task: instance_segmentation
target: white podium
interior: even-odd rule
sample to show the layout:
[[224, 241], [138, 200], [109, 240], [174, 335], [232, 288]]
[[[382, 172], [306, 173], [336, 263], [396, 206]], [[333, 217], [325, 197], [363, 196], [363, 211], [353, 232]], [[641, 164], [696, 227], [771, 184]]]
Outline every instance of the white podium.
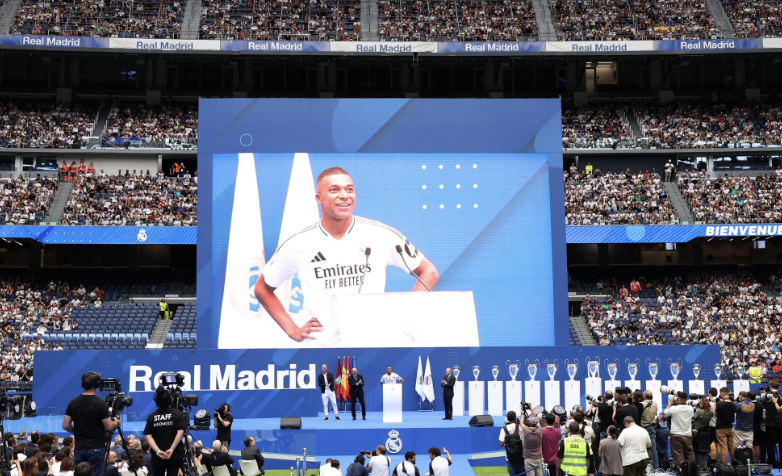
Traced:
[[[667, 386], [674, 388], [678, 391], [684, 391], [684, 382], [681, 380], [671, 380], [667, 381]], [[664, 403], [666, 406], [669, 400], [667, 399], [666, 398]], [[667, 397], [672, 398], [670, 395]]]
[[465, 412], [465, 401], [464, 382], [460, 381], [457, 381], [454, 386], [453, 411], [453, 416], [464, 416]]
[[488, 414], [494, 416], [502, 416], [505, 414], [503, 404], [503, 381], [488, 381]]
[[733, 392], [737, 400], [739, 392], [743, 391], [748, 392], [750, 389], [750, 385], [749, 380], [745, 379], [735, 379], [733, 382]]
[[597, 397], [604, 394], [601, 379], [597, 377], [590, 377], [585, 379], [585, 393], [593, 397]]
[[[331, 296], [331, 317], [325, 322], [321, 321], [326, 329], [330, 328], [335, 330], [333, 338], [323, 344], [329, 347], [351, 347], [356, 348], [379, 347], [441, 347], [444, 341], [453, 347], [476, 347], [480, 345], [473, 295], [471, 291], [445, 291], [432, 293], [406, 292], [371, 294], [340, 294]], [[376, 330], [382, 333], [383, 339], [367, 339], [367, 325], [375, 326]]]
[[609, 391], [609, 390], [615, 393], [616, 386], [617, 387], [622, 387], [622, 382], [618, 380], [605, 380], [604, 385], [605, 391]]
[[481, 415], [485, 415], [485, 387], [483, 381], [470, 381], [468, 389], [469, 394], [468, 399], [469, 416]]
[[403, 421], [402, 404], [402, 394], [403, 384], [400, 383], [396, 384], [391, 383], [383, 385], [383, 423], [400, 423]]
[[660, 390], [662, 383], [660, 380], [646, 380], [646, 390], [648, 390], [652, 393], [654, 402], [657, 403], [658, 408], [661, 412], [665, 407], [662, 401], [662, 396]]
[[536, 406], [541, 404], [541, 386], [539, 381], [525, 381], [524, 384], [524, 391], [525, 401], [530, 404], [533, 408]]
[[690, 380], [688, 383], [689, 393], [695, 393], [705, 395], [705, 382], [702, 380]]
[[505, 383], [505, 389], [506, 411], [514, 411], [517, 415], [521, 415], [521, 405], [520, 403], [522, 399], [522, 383], [519, 381], [509, 381]]
[[544, 381], [545, 395], [545, 404], [546, 409], [550, 409], [557, 405], [561, 405], [561, 396], [560, 381]]
[[582, 403], [581, 382], [578, 380], [566, 380], [564, 383], [565, 407], [568, 411], [575, 405], [579, 405], [584, 406], [584, 403]]
[[625, 383], [625, 387], [627, 387], [633, 390], [633, 391], [642, 389], [641, 388], [641, 382], [637, 380], [626, 380]]
[[727, 387], [727, 381], [722, 379], [718, 379], [720, 380], [711, 380], [710, 385], [711, 383], [711, 387], [716, 388], [719, 394], [719, 389], [724, 388], [722, 387]]

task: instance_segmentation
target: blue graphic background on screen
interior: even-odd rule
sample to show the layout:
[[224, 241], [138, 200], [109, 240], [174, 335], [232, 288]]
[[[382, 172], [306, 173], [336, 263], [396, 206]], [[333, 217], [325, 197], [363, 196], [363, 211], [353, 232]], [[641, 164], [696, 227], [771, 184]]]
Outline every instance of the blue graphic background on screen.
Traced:
[[[439, 269], [440, 278], [435, 290], [472, 290], [475, 298], [481, 345], [554, 345], [553, 286], [550, 233], [551, 227], [547, 157], [543, 154], [411, 154], [309, 154], [314, 176], [330, 166], [342, 166], [353, 176], [357, 195], [356, 215], [380, 221], [397, 229]], [[213, 303], [219, 303], [222, 297], [228, 237], [238, 157], [234, 154], [216, 154], [214, 159], [212, 284]], [[267, 261], [276, 249], [294, 154], [255, 154]], [[389, 265], [386, 291], [409, 291], [414, 286], [414, 279], [398, 268]], [[220, 313], [220, 305], [215, 305], [212, 312]], [[519, 332], [526, 328], [536, 332]]]

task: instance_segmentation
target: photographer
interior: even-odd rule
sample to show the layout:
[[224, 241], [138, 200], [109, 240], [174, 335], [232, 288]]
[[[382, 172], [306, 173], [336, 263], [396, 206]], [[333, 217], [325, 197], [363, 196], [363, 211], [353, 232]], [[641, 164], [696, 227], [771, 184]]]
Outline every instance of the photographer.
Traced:
[[642, 406], [642, 411], [640, 417], [640, 425], [649, 435], [652, 445], [652, 461], [653, 469], [659, 469], [659, 460], [657, 451], [656, 436], [656, 428], [658, 408], [656, 403], [653, 399], [653, 393], [647, 390], [641, 394], [643, 399]]
[[720, 400], [716, 404], [716, 409], [715, 414], [717, 418], [716, 423], [716, 434], [719, 451], [719, 456], [718, 460], [727, 465], [728, 463], [728, 455], [734, 455], [734, 435], [733, 424], [735, 419], [736, 407], [735, 403], [732, 401], [729, 390], [726, 386], [720, 389]]
[[154, 476], [177, 476], [180, 467], [185, 454], [185, 450], [181, 442], [187, 428], [188, 422], [183, 412], [176, 408], [172, 408], [172, 394], [162, 385], [157, 388], [154, 400], [157, 406], [157, 410], [150, 414], [144, 429], [144, 434], [151, 450], [152, 463], [151, 467]]
[[226, 403], [222, 403], [216, 410], [214, 417], [214, 426], [217, 430], [216, 439], [222, 442], [226, 448], [230, 448], [231, 438], [231, 428], [233, 421], [233, 417], [230, 413], [230, 405]]
[[748, 392], [742, 391], [739, 393], [736, 411], [736, 425], [734, 431], [734, 443], [735, 447], [739, 447], [744, 446], [752, 448], [754, 439], [753, 428], [753, 422], [756, 406], [754, 401], [755, 397], [754, 392]]
[[518, 419], [515, 411], [509, 411], [506, 416], [505, 425], [501, 430], [499, 436], [499, 446], [505, 448], [506, 454], [506, 465], [509, 476], [514, 476], [523, 472], [525, 468], [523, 450], [523, 441], [521, 435], [521, 420]]
[[[782, 412], [779, 411], [779, 407], [778, 399], [775, 395], [770, 401], [764, 401], [763, 405], [766, 412], [766, 437], [767, 463], [771, 465], [774, 469], [782, 468], [782, 463], [776, 459], [776, 448], [778, 444], [782, 449]], [[769, 389], [768, 393], [775, 394], [779, 391], [780, 382], [777, 380], [772, 380], [769, 384]]]
[[669, 403], [662, 415], [671, 418], [670, 433], [670, 445], [675, 467], [679, 468], [684, 460], [695, 460], [692, 443], [692, 421], [693, 409], [687, 403], [687, 393], [679, 391], [676, 396], [678, 398], [669, 398]]
[[635, 405], [629, 404], [628, 395], [622, 394], [617, 397], [617, 404], [613, 411], [613, 418], [614, 424], [619, 430], [619, 435], [621, 435], [621, 431], [625, 428], [624, 422], [624, 418], [628, 416], [632, 417], [634, 421], [639, 421], [639, 417], [637, 409]]
[[607, 438], [607, 428], [612, 425], [614, 407], [609, 403], [613, 398], [613, 391], [606, 391], [603, 402], [600, 402], [597, 408], [597, 417], [600, 421], [600, 430], [599, 437], [601, 440]]
[[390, 465], [390, 460], [386, 455], [387, 450], [386, 450], [385, 446], [380, 445], [375, 449], [375, 454], [371, 457], [367, 467], [369, 473], [374, 476], [389, 476], [391, 470]]
[[699, 472], [708, 472], [708, 463], [710, 454], [711, 438], [711, 434], [709, 428], [709, 423], [713, 415], [709, 399], [705, 397], [698, 400], [698, 408], [693, 416], [692, 430], [693, 434], [693, 448]]
[[95, 476], [103, 476], [104, 466], [105, 432], [113, 432], [120, 424], [120, 419], [112, 419], [106, 402], [95, 395], [101, 380], [101, 375], [96, 372], [86, 372], [81, 379], [81, 384], [84, 392], [69, 402], [62, 423], [62, 429], [75, 435], [74, 463], [86, 462], [90, 464]]

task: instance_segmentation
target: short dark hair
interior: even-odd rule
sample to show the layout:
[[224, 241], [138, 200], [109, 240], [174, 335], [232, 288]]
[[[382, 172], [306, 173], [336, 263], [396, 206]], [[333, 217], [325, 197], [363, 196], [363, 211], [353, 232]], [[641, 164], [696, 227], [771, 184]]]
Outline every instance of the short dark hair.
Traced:
[[74, 436], [68, 436], [64, 438], [63, 439], [63, 445], [73, 447]]
[[73, 471], [74, 469], [74, 461], [72, 458], [68, 457], [63, 459], [60, 468], [61, 472], [68, 471]]
[[719, 389], [721, 395], [722, 394], [728, 394], [730, 393], [728, 388], [727, 387], [723, 387]]
[[36, 445], [40, 438], [40, 434], [36, 431], [33, 431], [30, 437], [30, 440], [34, 445], [35, 443]]
[[75, 466], [74, 472], [74, 476], [93, 476], [92, 466], [87, 462], [82, 462]]
[[506, 417], [509, 422], [515, 422], [517, 418], [515, 411], [511, 410], [512, 411], [508, 411]]
[[365, 463], [365, 459], [363, 455], [358, 455], [354, 460], [355, 463], [358, 463], [362, 465]]
[[157, 386], [156, 392], [154, 398], [156, 405], [160, 408], [169, 408], [172, 403], [172, 398], [170, 392], [163, 385]]
[[87, 390], [97, 389], [101, 379], [101, 374], [97, 372], [86, 372], [81, 379], [81, 387]]
[[545, 417], [545, 420], [547, 424], [552, 425], [554, 424], [556, 420], [556, 416], [552, 413], [547, 413]]
[[148, 442], [146, 438], [144, 438], [140, 440], [141, 442], [141, 447], [143, 452], [145, 452], [149, 451], [150, 447]]
[[682, 391], [678, 391], [676, 395], [681, 400], [685, 400], [685, 402], [688, 398], [688, 394]]
[[576, 422], [580, 424], [583, 423], [584, 419], [584, 414], [580, 412], [575, 412], [572, 417]]
[[439, 448], [437, 447], [433, 447], [428, 450], [428, 452], [429, 454], [434, 456], [436, 457], [441, 456], [441, 452]]
[[249, 447], [253, 441], [253, 438], [249, 436], [248, 435], [243, 441], [246, 447]]
[[605, 393], [605, 399], [608, 400], [612, 399], [613, 397], [613, 392], [609, 390], [608, 389]]
[[579, 423], [576, 422], [572, 420], [568, 426], [568, 429], [570, 433], [576, 434], [580, 432], [580, 427]]
[[40, 446], [41, 451], [47, 453], [47, 454], [51, 452], [52, 450], [52, 445], [50, 444], [44, 444]]
[[49, 469], [49, 465], [48, 460], [44, 459], [38, 462], [38, 470], [41, 471], [46, 471], [48, 474]]
[[332, 459], [331, 463], [331, 467], [334, 468], [338, 468], [340, 467], [340, 463], [339, 460], [336, 459]]
[[61, 450], [62, 451], [58, 451], [54, 456], [56, 462], [57, 461], [61, 462], [66, 458], [67, 454], [65, 451]]
[[778, 389], [780, 385], [780, 384], [779, 380], [774, 379], [769, 382], [769, 387], [774, 389]]
[[408, 461], [416, 456], [416, 453], [412, 451], [409, 451], [405, 453], [405, 460]]
[[751, 391], [747, 391], [749, 392], [746, 392], [746, 396], [750, 401], [755, 400], [756, 396], [755, 392]]
[[713, 397], [716, 396], [717, 396], [718, 392], [716, 388], [714, 387], [713, 387], [709, 389], [709, 395]]
[[328, 176], [335, 175], [346, 175], [350, 176], [350, 174], [341, 167], [331, 167], [322, 171], [317, 177], [316, 184], [324, 178]]
[[607, 433], [610, 437], [615, 438], [616, 438], [618, 431], [617, 427], [614, 425], [610, 425], [607, 430]]
[[621, 394], [623, 395], [619, 395], [619, 396], [617, 399], [618, 402], [623, 404], [624, 405], [628, 403], [628, 399], [627, 395]]

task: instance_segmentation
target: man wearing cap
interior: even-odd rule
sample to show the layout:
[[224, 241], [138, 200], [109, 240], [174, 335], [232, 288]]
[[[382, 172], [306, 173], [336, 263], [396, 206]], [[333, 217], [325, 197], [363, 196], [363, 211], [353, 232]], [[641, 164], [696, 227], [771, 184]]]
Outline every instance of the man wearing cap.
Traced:
[[[521, 426], [523, 445], [523, 450], [525, 469], [529, 476], [543, 476], [542, 432], [542, 430], [539, 425], [539, 420], [535, 417], [530, 417], [527, 422], [529, 424]], [[524, 414], [521, 417], [522, 424], [524, 420]]]

